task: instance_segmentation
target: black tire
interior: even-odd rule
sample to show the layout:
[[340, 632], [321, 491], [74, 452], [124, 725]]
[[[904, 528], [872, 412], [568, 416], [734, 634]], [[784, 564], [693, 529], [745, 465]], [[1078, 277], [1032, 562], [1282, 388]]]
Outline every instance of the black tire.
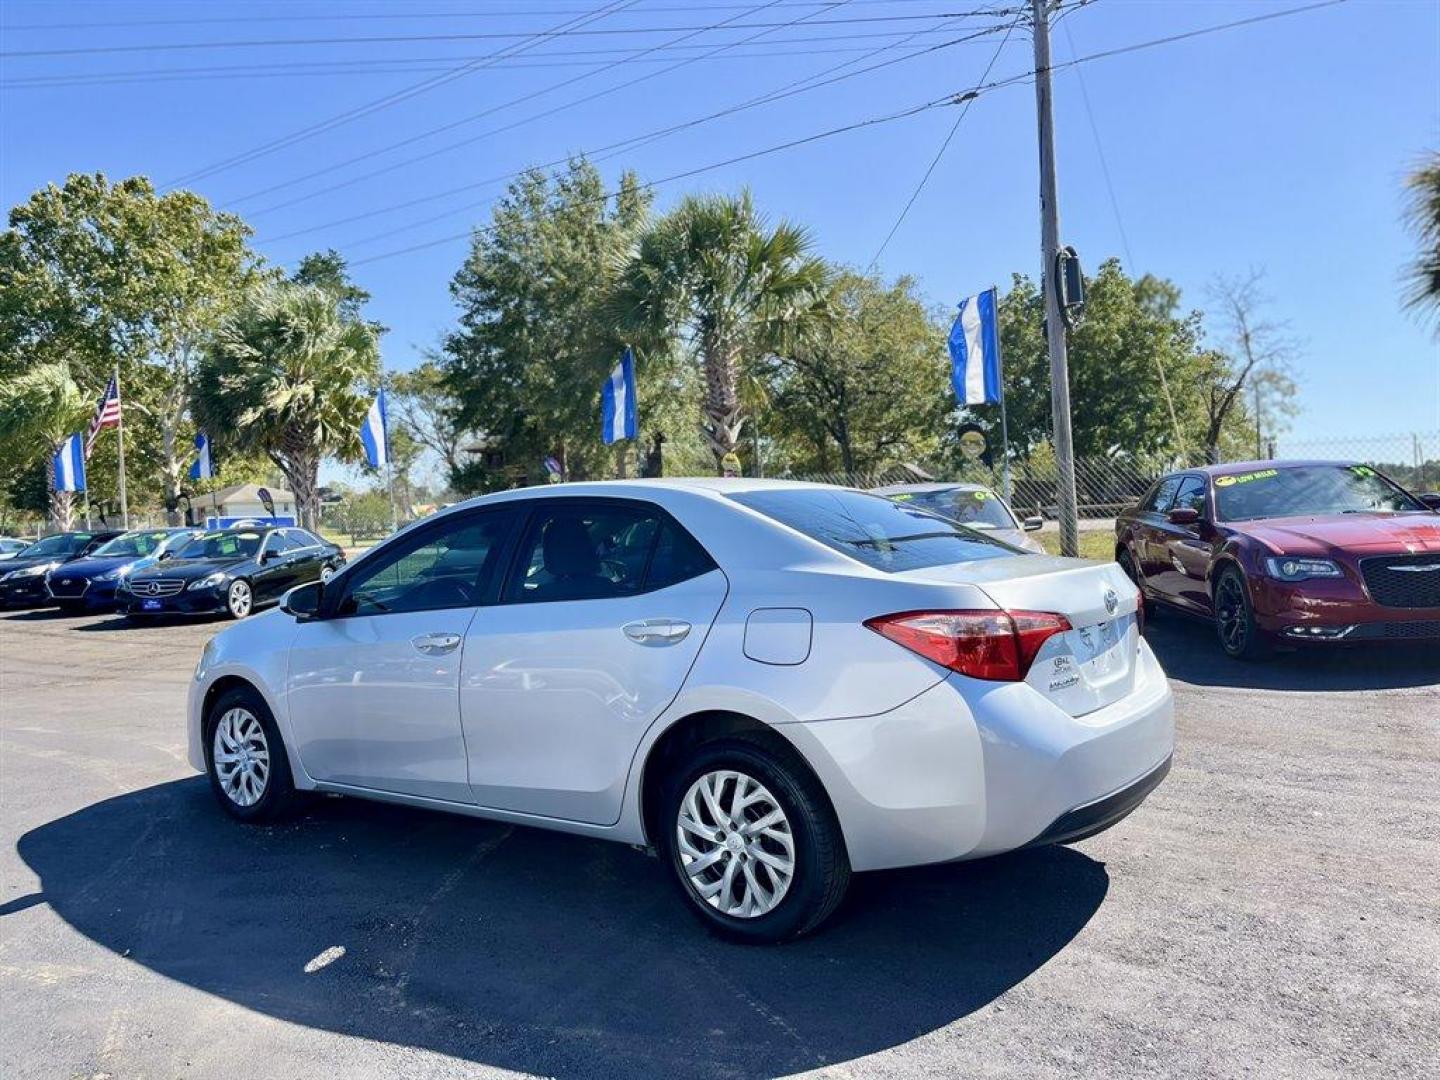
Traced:
[[[752, 944], [775, 943], [793, 939], [812, 931], [833, 913], [847, 892], [851, 871], [839, 825], [818, 780], [794, 756], [741, 735], [699, 746], [664, 783], [656, 843], [688, 908], [711, 930], [734, 941]], [[684, 868], [677, 838], [677, 823], [685, 795], [699, 778], [717, 770], [734, 770], [760, 783], [775, 798], [789, 823], [795, 854], [795, 872], [777, 905], [764, 914], [743, 918], [722, 912], [701, 897]]]
[[1155, 614], [1155, 603], [1147, 596], [1132, 555], [1127, 548], [1121, 548], [1117, 554], [1117, 561], [1125, 575], [1135, 584], [1140, 593], [1144, 619], [1147, 624], [1152, 620]]
[[1213, 618], [1218, 640], [1223, 651], [1232, 658], [1250, 661], [1262, 661], [1273, 655], [1273, 641], [1257, 624], [1247, 582], [1242, 571], [1234, 566], [1226, 566], [1215, 579], [1212, 594]]
[[[206, 769], [212, 791], [223, 810], [239, 822], [260, 824], [278, 821], [294, 814], [301, 804], [301, 795], [295, 789], [286, 749], [272, 715], [260, 694], [251, 687], [235, 687], [220, 694], [207, 712], [202, 731]], [[269, 758], [269, 766], [262, 793], [252, 804], [244, 805], [232, 796], [220, 779], [215, 760], [216, 729], [225, 715], [236, 709], [244, 711], [257, 720], [262, 729]]]

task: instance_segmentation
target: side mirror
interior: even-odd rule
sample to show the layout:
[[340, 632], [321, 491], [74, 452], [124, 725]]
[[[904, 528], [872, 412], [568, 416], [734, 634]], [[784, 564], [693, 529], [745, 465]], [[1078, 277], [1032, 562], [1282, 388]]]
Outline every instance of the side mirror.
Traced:
[[1178, 525], [1193, 525], [1200, 521], [1200, 511], [1190, 507], [1181, 507], [1170, 510], [1166, 517], [1170, 523]]
[[323, 594], [323, 582], [315, 581], [296, 586], [285, 593], [280, 602], [280, 609], [300, 621], [307, 621], [314, 618], [319, 610]]
[[157, 557], [157, 561], [162, 561], [170, 559], [174, 557], [173, 551], [166, 549], [161, 552]]
[[261, 564], [270, 562], [278, 558], [280, 553], [274, 549], [266, 549], [261, 555], [260, 560]]
[[1418, 496], [1419, 500], [1433, 511], [1440, 512], [1440, 492], [1423, 493]]
[[1037, 531], [1042, 529], [1044, 524], [1044, 520], [1042, 516], [1035, 515], [1024, 519], [1022, 523], [1024, 531]]

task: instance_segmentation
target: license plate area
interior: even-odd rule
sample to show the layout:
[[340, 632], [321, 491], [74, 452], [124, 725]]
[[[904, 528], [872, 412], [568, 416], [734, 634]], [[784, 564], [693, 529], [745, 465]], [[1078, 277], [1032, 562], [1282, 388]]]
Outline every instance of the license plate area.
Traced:
[[161, 601], [157, 599], [144, 599], [141, 603], [141, 610], [152, 611], [161, 610], [163, 605]]
[[1050, 639], [1037, 656], [1026, 681], [1071, 716], [1079, 717], [1108, 705], [1128, 694], [1133, 687], [1138, 630], [1133, 614], [1073, 629]]

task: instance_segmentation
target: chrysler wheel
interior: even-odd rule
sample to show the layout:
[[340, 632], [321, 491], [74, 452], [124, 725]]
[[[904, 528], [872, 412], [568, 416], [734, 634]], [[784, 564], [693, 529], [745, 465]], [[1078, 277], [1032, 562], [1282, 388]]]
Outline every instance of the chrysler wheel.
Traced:
[[725, 915], [747, 919], [765, 915], [776, 908], [784, 898], [795, 875], [795, 842], [790, 823], [781, 805], [765, 786], [753, 778], [735, 770], [715, 770], [696, 778], [682, 801], [676, 825], [676, 842], [681, 862], [697, 895], [713, 908]]
[[251, 611], [253, 604], [253, 596], [250, 585], [245, 580], [236, 580], [231, 584], [227, 593], [227, 612], [233, 619], [240, 619], [246, 617]]
[[223, 713], [216, 726], [212, 748], [215, 774], [222, 792], [240, 808], [253, 807], [265, 794], [271, 771], [269, 747], [265, 731], [257, 717], [246, 708], [234, 707]]
[[1272, 643], [1256, 623], [1245, 580], [1241, 572], [1233, 567], [1226, 567], [1215, 582], [1213, 597], [1215, 629], [1222, 648], [1227, 655], [1238, 659], [1255, 660], [1267, 658], [1272, 650]]

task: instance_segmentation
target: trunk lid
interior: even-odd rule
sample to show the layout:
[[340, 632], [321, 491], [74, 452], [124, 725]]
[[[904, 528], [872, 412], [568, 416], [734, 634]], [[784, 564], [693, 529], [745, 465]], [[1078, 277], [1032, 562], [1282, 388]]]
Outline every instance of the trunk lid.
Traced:
[[1001, 609], [1052, 612], [1065, 616], [1072, 628], [1049, 638], [1038, 652], [1024, 681], [1071, 716], [1079, 717], [1120, 700], [1133, 691], [1139, 649], [1138, 592], [1117, 564], [1049, 556], [1027, 555], [937, 566], [896, 575], [913, 580], [977, 586]]

